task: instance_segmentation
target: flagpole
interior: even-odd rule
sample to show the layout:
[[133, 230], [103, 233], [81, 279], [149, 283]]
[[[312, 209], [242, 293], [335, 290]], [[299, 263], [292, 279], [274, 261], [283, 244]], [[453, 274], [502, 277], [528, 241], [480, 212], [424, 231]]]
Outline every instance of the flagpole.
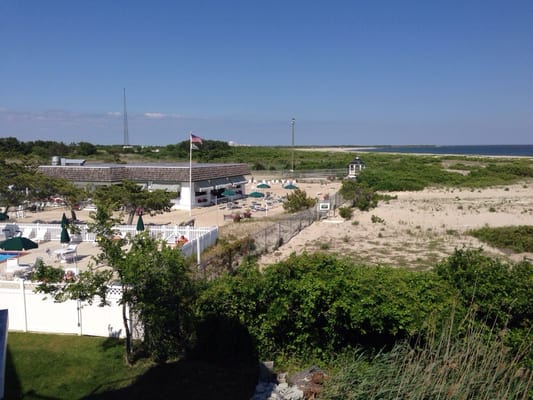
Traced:
[[192, 203], [193, 199], [192, 188], [192, 130], [189, 135], [190, 145], [190, 150], [189, 169], [189, 179], [190, 197], [189, 216], [192, 216]]

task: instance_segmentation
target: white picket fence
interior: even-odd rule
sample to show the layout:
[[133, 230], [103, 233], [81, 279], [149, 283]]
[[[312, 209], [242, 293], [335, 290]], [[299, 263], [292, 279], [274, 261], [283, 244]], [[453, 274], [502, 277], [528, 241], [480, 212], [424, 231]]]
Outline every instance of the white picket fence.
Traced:
[[108, 295], [109, 306], [102, 307], [98, 306], [98, 299], [91, 305], [85, 302], [71, 300], [59, 303], [54, 302], [50, 297], [44, 294], [33, 292], [36, 284], [21, 280], [17, 281], [0, 281], [0, 309], [9, 309], [8, 316], [9, 331], [35, 332], [86, 335], [106, 337], [125, 337], [122, 316], [122, 306], [118, 303], [121, 297], [121, 288], [114, 287], [110, 288]]
[[[21, 234], [31, 239], [36, 238], [39, 232], [46, 231], [46, 236], [44, 240], [55, 240], [59, 241], [62, 229], [60, 224], [28, 223], [0, 223], [0, 232], [4, 233], [4, 236], [12, 236], [17, 234]], [[184, 235], [191, 241], [208, 233], [211, 235], [214, 230], [218, 231], [218, 226], [204, 227], [197, 227], [177, 225], [146, 225], [146, 229], [151, 237], [169, 240], [176, 236]], [[90, 232], [87, 224], [75, 224], [80, 233], [74, 236], [80, 241], [95, 241], [96, 237], [96, 233]], [[137, 234], [136, 225], [118, 225], [113, 228], [123, 235], [129, 234], [133, 235]]]
[[[170, 244], [174, 244], [179, 237], [183, 235], [188, 239], [188, 242], [180, 248], [186, 257], [197, 255], [197, 262], [200, 263], [200, 254], [207, 248], [215, 244], [218, 237], [218, 226], [204, 227], [196, 227], [176, 225], [147, 225], [146, 229], [151, 237], [163, 240]], [[22, 235], [31, 239], [41, 241], [60, 241], [61, 229], [61, 224], [19, 223], [21, 224], [4, 223], [0, 225], [0, 232], [3, 232], [5, 239], [14, 235]], [[72, 242], [94, 242], [96, 239], [96, 234], [89, 231], [88, 225], [78, 224], [77, 227], [80, 233], [71, 235]], [[119, 225], [114, 228], [124, 236], [128, 234], [133, 235], [137, 234], [136, 225]]]

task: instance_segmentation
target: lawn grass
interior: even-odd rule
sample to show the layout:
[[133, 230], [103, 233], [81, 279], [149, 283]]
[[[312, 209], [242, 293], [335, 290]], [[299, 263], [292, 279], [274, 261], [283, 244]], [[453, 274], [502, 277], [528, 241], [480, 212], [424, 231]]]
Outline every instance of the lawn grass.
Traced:
[[22, 333], [12, 332], [8, 333], [8, 346], [6, 380], [6, 399], [27, 398], [79, 399], [92, 393], [98, 393], [127, 386], [151, 367], [149, 363], [139, 363], [132, 367], [127, 366], [124, 360], [124, 349], [122, 341], [117, 339], [80, 336]]
[[215, 398], [221, 400], [248, 400], [252, 395], [257, 379], [257, 370], [254, 366], [231, 363], [219, 364], [195, 360], [182, 360], [162, 365], [156, 365], [147, 361], [141, 361], [130, 367], [125, 363], [123, 341], [117, 339], [62, 335], [9, 332], [6, 371], [5, 399], [87, 399], [96, 400], [119, 399], [165, 399], [169, 398], [195, 400]]

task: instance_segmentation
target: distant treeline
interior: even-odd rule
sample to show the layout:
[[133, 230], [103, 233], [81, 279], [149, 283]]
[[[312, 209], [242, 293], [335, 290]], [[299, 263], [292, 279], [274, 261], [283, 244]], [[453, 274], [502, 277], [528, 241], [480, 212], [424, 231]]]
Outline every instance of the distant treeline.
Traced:
[[[5, 158], [23, 156], [32, 156], [44, 162], [55, 156], [71, 158], [83, 157], [89, 161], [114, 162], [124, 163], [131, 162], [176, 162], [189, 160], [189, 140], [163, 146], [151, 146], [95, 145], [85, 142], [66, 144], [62, 142], [46, 141], [34, 141], [22, 142], [13, 137], [0, 138], [0, 152]], [[203, 139], [202, 144], [198, 144], [192, 155], [195, 162], [215, 162], [224, 163], [235, 162], [248, 164], [252, 170], [289, 170], [294, 166], [298, 170], [346, 168], [349, 161], [353, 158], [354, 154], [339, 152], [329, 153], [321, 151], [294, 151], [290, 148], [284, 147], [238, 146], [230, 146], [227, 142]]]
[[[192, 155], [194, 162], [215, 163], [247, 163], [252, 171], [288, 171], [294, 168], [293, 176], [299, 178], [301, 173], [314, 170], [329, 171], [332, 177], [341, 178], [347, 175], [347, 166], [357, 154], [366, 165], [366, 169], [358, 176], [358, 181], [377, 191], [392, 191], [421, 190], [427, 187], [455, 187], [478, 188], [521, 182], [525, 183], [533, 177], [533, 158], [527, 157], [520, 158], [467, 156], [395, 154], [310, 150], [294, 150], [290, 147], [242, 146], [230, 146], [227, 142], [204, 139], [202, 144], [198, 144]], [[6, 159], [24, 156], [31, 156], [42, 163], [48, 163], [51, 157], [83, 158], [90, 162], [110, 162], [121, 163], [144, 162], [184, 162], [189, 160], [190, 144], [188, 140], [164, 146], [143, 146], [95, 145], [85, 142], [73, 143], [68, 145], [61, 142], [45, 141], [20, 142], [15, 137], [0, 138], [0, 154]]]
[[62, 142], [48, 141], [42, 141], [42, 140], [23, 142], [14, 137], [8, 137], [6, 138], [0, 138], [0, 153], [8, 157], [25, 156], [35, 156], [39, 158], [48, 158], [54, 156], [59, 156], [64, 157], [69, 156], [90, 156], [97, 153], [97, 147], [91, 143], [85, 142], [74, 143], [67, 145]]

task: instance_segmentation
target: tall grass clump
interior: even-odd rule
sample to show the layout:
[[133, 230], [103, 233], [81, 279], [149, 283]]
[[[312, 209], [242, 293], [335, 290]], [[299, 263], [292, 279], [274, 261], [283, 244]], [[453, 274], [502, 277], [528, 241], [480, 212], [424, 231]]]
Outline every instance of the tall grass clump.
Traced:
[[328, 400], [339, 399], [347, 400], [398, 399], [528, 399], [533, 389], [533, 373], [521, 365], [521, 358], [529, 350], [525, 347], [513, 355], [495, 332], [488, 333], [477, 324], [463, 321], [474, 321], [471, 316], [456, 324], [451, 317], [447, 328], [442, 330], [439, 335], [435, 334], [420, 340], [413, 345], [403, 342], [395, 345], [391, 351], [370, 355], [361, 350], [345, 354], [340, 358], [337, 371], [327, 383], [320, 399]]

